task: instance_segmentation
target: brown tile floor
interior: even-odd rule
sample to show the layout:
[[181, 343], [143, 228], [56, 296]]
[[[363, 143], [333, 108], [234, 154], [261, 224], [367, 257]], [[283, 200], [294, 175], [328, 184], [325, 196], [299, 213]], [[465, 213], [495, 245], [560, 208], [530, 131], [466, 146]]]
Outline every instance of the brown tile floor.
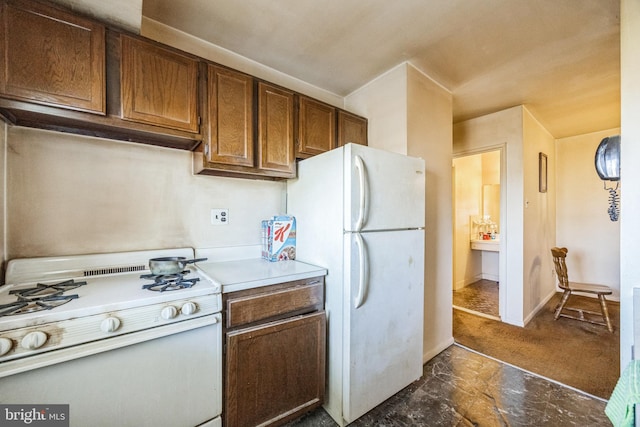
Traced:
[[[410, 385], [350, 425], [357, 427], [370, 426], [383, 427], [408, 426], [515, 426], [548, 427], [569, 426], [591, 427], [612, 426], [604, 412], [606, 402], [489, 358], [457, 345], [453, 345], [424, 365], [424, 377]], [[337, 425], [323, 409], [319, 409], [298, 420], [287, 424], [288, 427], [333, 427]]]
[[459, 308], [474, 312], [480, 313], [497, 318], [499, 318], [499, 287], [498, 282], [487, 280], [480, 280], [453, 292], [453, 306]]

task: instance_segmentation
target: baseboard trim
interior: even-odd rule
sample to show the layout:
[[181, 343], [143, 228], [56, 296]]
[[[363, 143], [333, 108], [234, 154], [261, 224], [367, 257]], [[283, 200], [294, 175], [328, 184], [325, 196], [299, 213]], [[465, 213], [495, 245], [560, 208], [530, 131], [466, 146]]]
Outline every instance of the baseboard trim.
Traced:
[[455, 343], [453, 336], [451, 337], [428, 351], [423, 353], [423, 364], [427, 363], [430, 360]]
[[457, 310], [465, 312], [481, 317], [487, 318], [493, 320], [502, 321], [500, 317], [472, 310], [462, 307], [453, 304], [453, 308]]
[[525, 318], [524, 323], [525, 327], [535, 316], [546, 304], [555, 294], [556, 292], [554, 288], [544, 299], [543, 299], [541, 303], [539, 303], [529, 315]]

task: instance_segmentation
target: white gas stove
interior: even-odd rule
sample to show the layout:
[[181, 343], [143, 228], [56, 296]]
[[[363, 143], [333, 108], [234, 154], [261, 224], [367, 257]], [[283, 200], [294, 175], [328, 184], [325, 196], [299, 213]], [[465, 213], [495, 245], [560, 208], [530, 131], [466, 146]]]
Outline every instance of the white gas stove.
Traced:
[[[22, 403], [19, 392], [7, 385], [12, 381], [26, 389], [22, 399], [38, 399], [38, 382], [51, 376], [53, 382], [68, 367], [69, 371], [61, 381], [86, 381], [92, 370], [113, 370], [118, 363], [124, 370], [129, 363], [137, 367], [129, 372], [133, 379], [140, 373], [140, 383], [122, 396], [119, 404], [132, 409], [122, 412], [119, 425], [134, 425], [143, 419], [156, 419], [164, 422], [174, 416], [159, 406], [142, 412], [135, 408], [146, 405], [136, 393], [157, 394], [161, 386], [171, 390], [179, 381], [190, 383], [183, 393], [202, 394], [194, 402], [202, 401], [202, 408], [192, 408], [176, 425], [205, 422], [215, 418], [221, 412], [221, 293], [220, 286], [193, 264], [187, 264], [180, 274], [159, 277], [150, 275], [149, 260], [153, 258], [172, 257], [195, 258], [192, 248], [175, 249], [11, 260], [7, 266], [6, 283], [0, 291], [0, 401]], [[71, 412], [78, 417], [78, 425], [90, 421], [92, 425], [98, 425], [92, 417], [98, 409], [100, 398], [90, 399], [87, 394], [71, 390], [56, 390], [56, 400], [76, 406]], [[115, 381], [113, 393], [123, 394], [122, 387]], [[23, 385], [31, 376], [34, 380], [33, 389]], [[192, 369], [198, 369], [203, 379], [193, 378]], [[169, 366], [154, 365], [163, 359]], [[173, 366], [173, 361], [184, 363], [180, 368]], [[84, 365], [93, 367], [86, 372], [81, 371]], [[50, 397], [45, 395], [40, 398], [50, 402]], [[219, 401], [220, 410], [211, 404]], [[111, 375], [117, 382], [118, 371]], [[175, 396], [173, 389], [167, 396]]]

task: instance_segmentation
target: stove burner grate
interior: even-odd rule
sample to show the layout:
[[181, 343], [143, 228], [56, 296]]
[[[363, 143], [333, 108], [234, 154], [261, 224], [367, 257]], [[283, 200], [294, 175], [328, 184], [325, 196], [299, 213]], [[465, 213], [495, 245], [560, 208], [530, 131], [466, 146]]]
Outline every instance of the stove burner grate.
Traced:
[[200, 280], [198, 278], [187, 279], [183, 277], [190, 272], [186, 270], [180, 273], [160, 275], [148, 274], [141, 275], [140, 278], [145, 279], [153, 279], [154, 283], [143, 285], [142, 288], [153, 291], [161, 292], [178, 290], [192, 287]]
[[50, 310], [78, 298], [78, 294], [65, 294], [65, 292], [87, 284], [85, 281], [77, 282], [73, 280], [69, 280], [55, 284], [45, 285], [38, 283], [35, 287], [12, 290], [8, 293], [16, 296], [16, 301], [0, 305], [0, 317], [5, 316], [22, 314], [45, 310]]

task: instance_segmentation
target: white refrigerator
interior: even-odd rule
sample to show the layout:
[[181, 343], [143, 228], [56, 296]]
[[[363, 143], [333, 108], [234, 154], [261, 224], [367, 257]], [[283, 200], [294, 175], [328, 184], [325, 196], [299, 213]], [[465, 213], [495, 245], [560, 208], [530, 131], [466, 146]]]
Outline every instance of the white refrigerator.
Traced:
[[424, 160], [355, 144], [348, 145], [299, 162], [298, 178], [287, 181], [287, 213], [296, 217], [296, 259], [326, 267], [326, 307], [328, 322], [327, 384], [324, 408], [339, 425], [343, 426], [355, 420], [421, 376], [423, 353], [424, 271], [425, 171]]

